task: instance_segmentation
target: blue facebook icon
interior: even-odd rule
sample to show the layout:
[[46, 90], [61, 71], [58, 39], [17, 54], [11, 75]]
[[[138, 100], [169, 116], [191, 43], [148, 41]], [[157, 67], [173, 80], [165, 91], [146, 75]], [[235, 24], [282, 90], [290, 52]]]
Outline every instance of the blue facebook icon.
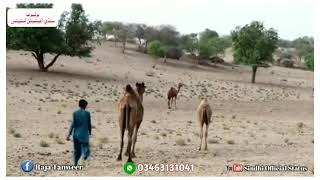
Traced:
[[21, 165], [21, 169], [25, 172], [31, 172], [33, 169], [33, 162], [30, 160], [25, 160], [23, 161], [22, 161]]

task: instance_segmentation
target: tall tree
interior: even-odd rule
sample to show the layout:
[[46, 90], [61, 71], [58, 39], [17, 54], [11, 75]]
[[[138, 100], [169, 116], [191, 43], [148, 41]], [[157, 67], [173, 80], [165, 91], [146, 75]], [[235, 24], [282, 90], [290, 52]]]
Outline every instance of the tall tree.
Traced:
[[192, 33], [190, 34], [184, 35], [180, 37], [180, 46], [189, 53], [194, 56], [195, 56], [198, 50], [199, 42], [198, 38], [196, 33]]
[[157, 27], [158, 29], [158, 34], [159, 32], [158, 39], [163, 44], [169, 46], [178, 46], [179, 44], [179, 33], [174, 26], [168, 25], [162, 25]]
[[124, 24], [120, 22], [115, 21], [113, 22], [103, 22], [102, 27], [102, 31], [105, 37], [107, 35], [112, 35], [113, 37], [114, 43], [116, 48], [117, 44], [117, 42], [120, 41], [120, 38], [123, 38], [123, 30]]
[[133, 24], [121, 24], [123, 25], [119, 26], [119, 30], [117, 32], [117, 36], [120, 41], [121, 41], [122, 45], [122, 53], [125, 53], [126, 48], [126, 44], [128, 39], [133, 37], [135, 30], [136, 26]]
[[102, 23], [99, 19], [99, 21], [93, 21], [95, 22], [91, 23], [91, 27], [93, 32], [93, 37], [94, 35], [93, 39], [97, 41], [100, 44], [101, 39], [105, 39], [105, 36], [103, 31], [102, 30]]
[[231, 45], [230, 38], [227, 36], [219, 37], [219, 34], [215, 31], [209, 29], [205, 29], [204, 31], [200, 33], [199, 44], [198, 49], [199, 47], [198, 53], [199, 51], [199, 58], [202, 59], [207, 59], [213, 57], [211, 56], [216, 56], [219, 54], [224, 53], [225, 49]]
[[295, 49], [295, 52], [294, 52], [298, 57], [300, 59], [298, 59], [301, 64], [302, 60], [302, 56], [303, 57], [309, 54], [313, 51], [314, 47], [314, 39], [311, 37], [304, 36], [306, 37], [301, 37], [296, 39], [292, 41], [292, 44]]
[[136, 26], [136, 30], [134, 34], [135, 38], [136, 36], [139, 42], [139, 49], [142, 45], [142, 40], [145, 39], [146, 30], [147, 26], [144, 24], [137, 24]]
[[219, 35], [216, 31], [212, 30], [211, 30], [207, 28], [208, 29], [206, 29], [202, 32], [200, 34], [200, 42], [208, 42], [210, 39], [219, 37]]
[[155, 27], [149, 26], [145, 29], [145, 45], [144, 52], [147, 53], [147, 51], [148, 43], [156, 40], [159, 40], [159, 32]]
[[[84, 57], [89, 56], [92, 48], [88, 43], [92, 39], [93, 33], [93, 29], [87, 18], [81, 5], [79, 4], [72, 4], [70, 13], [64, 12], [61, 16], [58, 27], [54, 28], [33, 28], [35, 27], [18, 28], [6, 27], [6, 46], [10, 49], [30, 51], [32, 55], [37, 61], [40, 71], [45, 72], [54, 64], [60, 55]], [[53, 4], [40, 3], [38, 4], [17, 4], [17, 8], [52, 8]], [[45, 64], [44, 54], [54, 54], [54, 58], [47, 64]]]
[[250, 65], [252, 68], [252, 75], [251, 82], [255, 84], [255, 78], [258, 67], [269, 67], [269, 65], [273, 60], [272, 54], [276, 50], [277, 46], [278, 37], [277, 32], [273, 29], [265, 29], [264, 25], [261, 22], [255, 21], [250, 24], [248, 24], [243, 27], [238, 27], [231, 33], [232, 37], [234, 52], [234, 59], [236, 63], [242, 63], [240, 64]]

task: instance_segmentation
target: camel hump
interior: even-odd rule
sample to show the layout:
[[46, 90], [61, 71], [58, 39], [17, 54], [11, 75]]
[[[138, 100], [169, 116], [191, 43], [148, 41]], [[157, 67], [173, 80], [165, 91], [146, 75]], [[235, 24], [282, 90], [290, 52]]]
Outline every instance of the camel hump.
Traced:
[[128, 84], [129, 85], [126, 85], [125, 91], [129, 93], [130, 94], [134, 94], [135, 93], [132, 87]]

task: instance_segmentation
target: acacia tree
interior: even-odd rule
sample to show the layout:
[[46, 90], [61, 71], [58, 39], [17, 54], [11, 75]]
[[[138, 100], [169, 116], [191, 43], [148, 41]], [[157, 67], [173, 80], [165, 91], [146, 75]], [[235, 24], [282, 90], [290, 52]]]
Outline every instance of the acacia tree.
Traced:
[[122, 40], [119, 39], [122, 38], [123, 38], [123, 30], [124, 24], [120, 22], [114, 21], [115, 22], [110, 22], [106, 21], [108, 22], [103, 22], [102, 26], [102, 30], [101, 30], [104, 36], [109, 35], [113, 35], [113, 38], [114, 42], [116, 48], [117, 46], [117, 42]]
[[97, 41], [100, 45], [101, 43], [101, 39], [105, 39], [105, 35], [103, 31], [102, 30], [102, 24], [101, 20], [97, 21], [94, 21], [92, 24], [93, 35], [93, 39]]
[[181, 36], [180, 41], [180, 46], [192, 55], [195, 56], [197, 52], [199, 44], [199, 41], [197, 37], [198, 35], [196, 33], [192, 33], [190, 34], [189, 34]]
[[144, 52], [147, 53], [147, 51], [148, 43], [153, 41], [155, 40], [159, 40], [159, 32], [155, 27], [149, 26], [147, 27], [146, 28], [144, 33], [145, 39], [145, 43]]
[[136, 25], [135, 33], [134, 31], [134, 36], [137, 37], [137, 38], [139, 42], [139, 49], [141, 48], [142, 44], [142, 39], [145, 39], [145, 36], [147, 25], [143, 24], [136, 24], [135, 27]]
[[104, 37], [104, 40], [106, 40], [106, 36], [109, 35], [113, 35], [113, 26], [112, 22], [103, 22], [102, 24], [101, 31]]
[[251, 82], [255, 84], [255, 78], [258, 67], [269, 67], [269, 65], [273, 60], [272, 54], [276, 50], [277, 46], [278, 37], [277, 32], [273, 29], [265, 29], [262, 23], [257, 21], [255, 21], [250, 24], [248, 24], [243, 27], [238, 27], [233, 31], [231, 32], [233, 44], [234, 52], [234, 61], [241, 64], [250, 65], [252, 68], [252, 77]]
[[123, 25], [119, 26], [119, 30], [117, 32], [117, 37], [120, 41], [122, 44], [122, 53], [125, 53], [127, 40], [133, 38], [134, 34], [134, 33], [136, 30], [136, 26], [133, 24], [121, 24]]
[[[36, 59], [41, 72], [46, 72], [56, 61], [60, 55], [84, 57], [89, 56], [92, 49], [92, 47], [88, 45], [88, 41], [92, 40], [93, 33], [93, 29], [87, 18], [81, 5], [79, 4], [72, 4], [71, 9], [71, 13], [64, 12], [61, 16], [58, 27], [42, 28], [36, 28], [30, 27], [20, 28], [6, 27], [6, 44], [8, 49], [31, 51], [32, 56]], [[17, 8], [52, 8], [54, 4], [39, 3], [37, 4], [17, 4]], [[44, 57], [45, 54], [54, 54], [54, 57], [46, 66]]]
[[221, 53], [224, 53], [225, 49], [230, 46], [230, 38], [226, 36], [222, 37], [219, 37], [219, 34], [215, 31], [209, 29], [205, 29], [205, 31], [201, 32], [200, 35], [198, 50], [200, 59], [207, 59], [213, 57], [211, 56], [216, 56]]
[[311, 37], [304, 36], [306, 37], [301, 37], [296, 39], [292, 41], [292, 44], [295, 49], [294, 53], [298, 56], [300, 65], [302, 61], [302, 57], [303, 57], [309, 54], [313, 51], [314, 47], [314, 39]]

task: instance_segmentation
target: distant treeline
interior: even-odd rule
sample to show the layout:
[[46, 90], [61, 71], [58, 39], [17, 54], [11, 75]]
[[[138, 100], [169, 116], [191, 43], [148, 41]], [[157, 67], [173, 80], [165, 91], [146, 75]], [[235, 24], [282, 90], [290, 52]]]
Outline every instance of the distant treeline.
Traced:
[[[8, 49], [20, 49], [30, 51], [37, 61], [41, 71], [46, 71], [56, 62], [57, 58], [61, 55], [84, 57], [89, 57], [93, 48], [92, 41], [99, 42], [106, 40], [114, 41], [116, 47], [119, 43], [123, 53], [126, 51], [126, 44], [129, 42], [138, 44], [137, 50], [151, 55], [157, 57], [178, 59], [184, 54], [199, 60], [199, 61], [211, 59], [224, 54], [226, 48], [233, 47], [234, 57], [234, 62], [249, 65], [253, 67], [254, 76], [258, 67], [269, 67], [273, 62], [273, 56], [275, 52], [279, 57], [289, 58], [290, 55], [299, 57], [301, 62], [302, 56], [308, 68], [313, 69], [313, 37], [302, 37], [291, 41], [279, 39], [276, 30], [272, 29], [266, 29], [262, 23], [255, 21], [242, 27], [238, 26], [228, 35], [221, 36], [215, 31], [211, 29], [206, 29], [198, 33], [182, 34], [178, 32], [174, 26], [170, 25], [149, 26], [145, 24], [114, 22], [97, 20], [91, 23], [81, 4], [72, 4], [69, 12], [63, 12], [59, 21], [59, 26], [56, 28], [16, 28], [6, 27], [6, 34], [7, 40], [6, 44]], [[39, 3], [37, 4], [17, 4], [17, 8], [52, 8], [54, 4]], [[49, 64], [45, 65], [44, 56], [45, 53], [56, 54]], [[255, 82], [253, 77], [252, 82]]]

